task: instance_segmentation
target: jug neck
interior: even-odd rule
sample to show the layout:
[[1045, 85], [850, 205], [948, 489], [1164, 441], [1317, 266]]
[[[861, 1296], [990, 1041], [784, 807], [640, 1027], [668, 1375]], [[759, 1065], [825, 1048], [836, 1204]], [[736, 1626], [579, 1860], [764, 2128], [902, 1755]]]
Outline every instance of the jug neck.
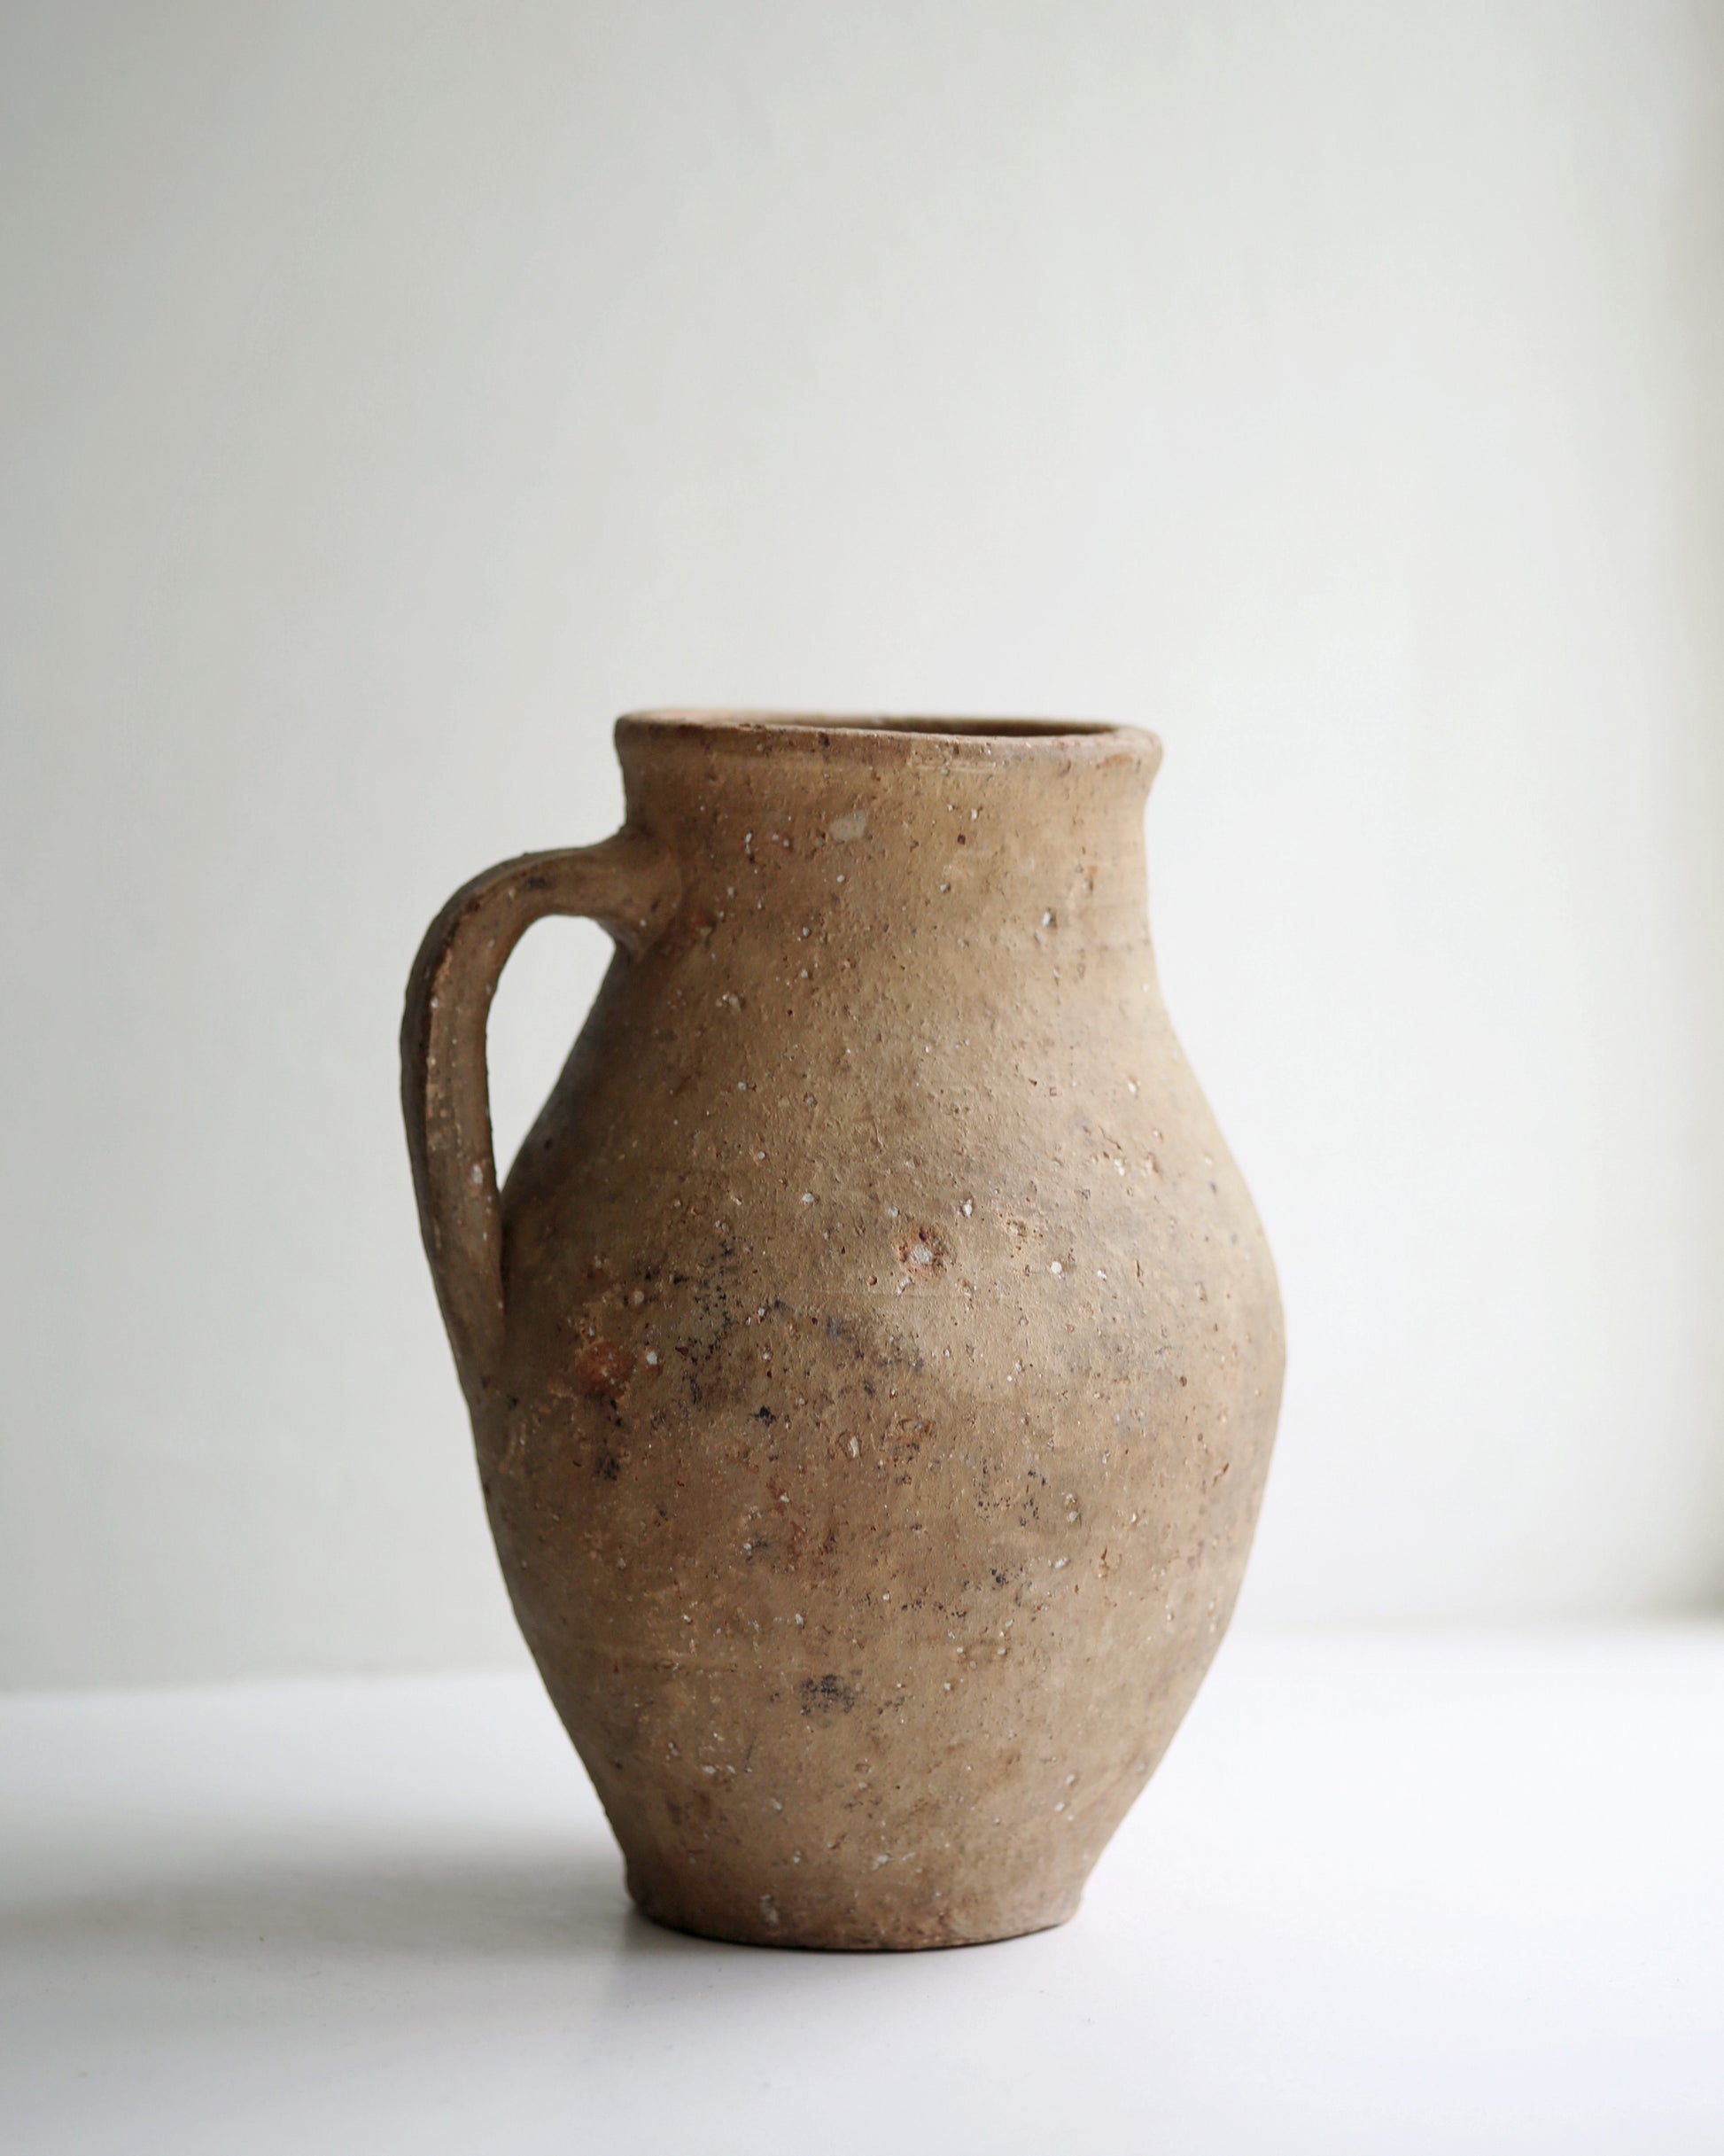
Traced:
[[687, 918], [741, 922], [751, 915], [776, 932], [846, 923], [846, 940], [974, 935], [985, 920], [991, 933], [1113, 944], [1147, 938], [1142, 810], [1161, 753], [1155, 736], [1136, 728], [1027, 720], [843, 718], [758, 712], [664, 712], [629, 715], [616, 728], [631, 825], [655, 836], [676, 858]]

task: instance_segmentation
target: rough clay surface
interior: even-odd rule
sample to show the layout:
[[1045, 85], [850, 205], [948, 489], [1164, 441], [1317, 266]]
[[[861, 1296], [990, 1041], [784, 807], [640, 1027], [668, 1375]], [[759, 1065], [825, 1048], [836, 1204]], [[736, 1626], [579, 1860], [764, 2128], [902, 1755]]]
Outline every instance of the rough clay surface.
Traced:
[[[663, 1923], [731, 1940], [831, 1948], [915, 1948], [990, 1940], [1058, 1923], [1180, 1724], [1231, 1616], [1272, 1446], [1284, 1358], [1279, 1298], [1262, 1228], [1162, 1009], [1147, 930], [1141, 813], [1160, 744], [1136, 729], [662, 713], [619, 721], [628, 828], [607, 846], [509, 864], [459, 893], [426, 940], [409, 996], [406, 1093], [425, 1234], [474, 1417], [483, 1490], [520, 1625], [621, 1841], [635, 1901]], [[508, 948], [546, 910], [604, 918], [620, 946], [588, 1024], [496, 1202], [484, 1097], [483, 1015]]]

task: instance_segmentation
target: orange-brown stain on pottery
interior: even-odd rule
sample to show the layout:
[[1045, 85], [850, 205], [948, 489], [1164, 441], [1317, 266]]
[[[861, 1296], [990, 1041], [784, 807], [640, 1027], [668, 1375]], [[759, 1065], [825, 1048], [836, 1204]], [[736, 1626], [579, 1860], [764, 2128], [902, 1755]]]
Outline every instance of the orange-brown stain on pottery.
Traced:
[[[491, 1526], [522, 1631], [611, 1819], [639, 1906], [664, 1924], [726, 1939], [830, 1948], [911, 1948], [992, 1940], [1059, 1923], [1184, 1715], [1230, 1619], [1254, 1529], [1275, 1429], [1284, 1358], [1280, 1302], [1262, 1227], [1162, 1009], [1147, 927], [1142, 813], [1160, 743], [1129, 727], [662, 712], [618, 721], [627, 821], [602, 845], [521, 858], [467, 884], [433, 923], [414, 968], [403, 1032], [404, 1101], [424, 1240], [472, 1420]], [[593, 1011], [500, 1196], [493, 1162], [485, 1069], [485, 1019], [501, 966], [526, 926], [551, 912], [596, 918], [618, 947]]]

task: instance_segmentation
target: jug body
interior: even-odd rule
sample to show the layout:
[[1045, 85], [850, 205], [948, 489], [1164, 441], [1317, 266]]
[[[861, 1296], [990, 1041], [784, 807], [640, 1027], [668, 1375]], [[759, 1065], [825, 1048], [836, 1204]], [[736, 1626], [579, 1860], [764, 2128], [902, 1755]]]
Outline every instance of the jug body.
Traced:
[[728, 1939], [845, 1948], [924, 1946], [994, 1939], [1059, 1922], [1177, 1728], [1227, 1625], [1255, 1522], [1278, 1408], [1283, 1350], [1278, 1296], [1262, 1230], [1162, 1009], [1147, 928], [1141, 813], [1160, 746], [1135, 729], [652, 714], [618, 724], [629, 808], [611, 915], [620, 949], [571, 1058], [495, 1200], [487, 1150], [462, 1203], [492, 1205], [493, 1304], [463, 1363], [488, 1513], [514, 1607], [552, 1698], [607, 1807], [639, 1905], [666, 1924]]

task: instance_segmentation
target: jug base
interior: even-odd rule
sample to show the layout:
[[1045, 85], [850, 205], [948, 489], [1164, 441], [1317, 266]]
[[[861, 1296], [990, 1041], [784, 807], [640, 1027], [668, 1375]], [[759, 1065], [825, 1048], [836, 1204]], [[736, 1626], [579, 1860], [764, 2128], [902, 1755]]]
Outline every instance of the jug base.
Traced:
[[927, 1904], [883, 1910], [866, 1915], [853, 1909], [794, 1910], [772, 1893], [755, 1896], [753, 1905], [729, 1896], [695, 1897], [629, 1877], [629, 1895], [642, 1915], [665, 1930], [728, 1943], [812, 1951], [854, 1952], [925, 1951], [997, 1943], [1062, 1926], [1076, 1914], [1080, 1897], [994, 1907], [975, 1903], [948, 1911], [942, 1898]]

